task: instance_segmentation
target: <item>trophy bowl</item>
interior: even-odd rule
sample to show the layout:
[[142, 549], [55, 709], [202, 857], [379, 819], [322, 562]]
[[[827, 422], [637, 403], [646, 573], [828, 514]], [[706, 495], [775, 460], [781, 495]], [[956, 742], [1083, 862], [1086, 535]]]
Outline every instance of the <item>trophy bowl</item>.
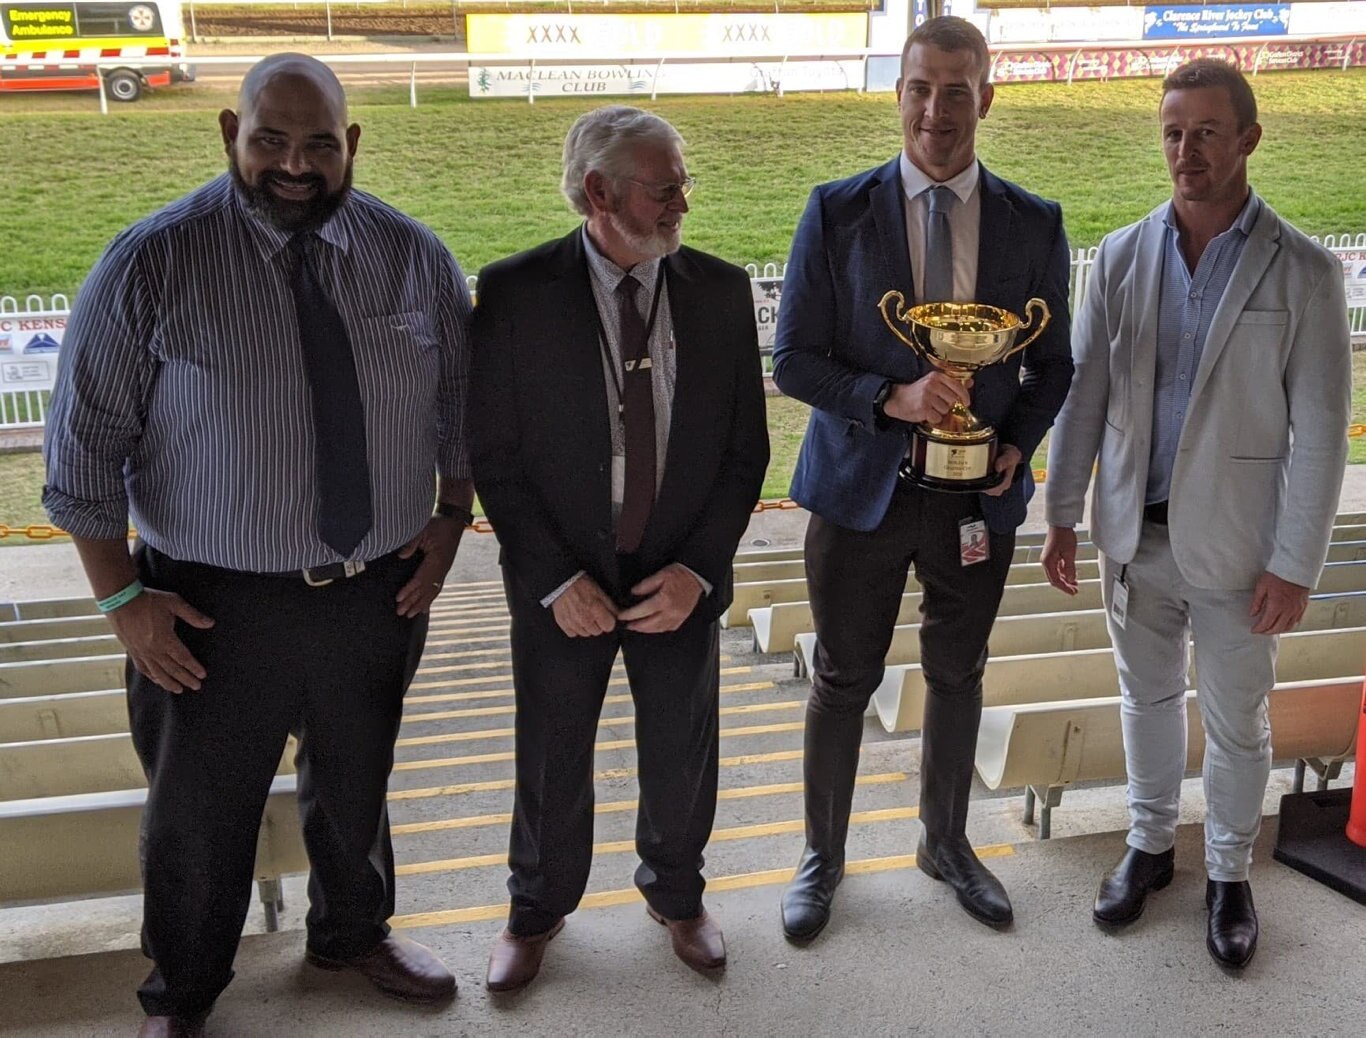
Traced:
[[[965, 383], [983, 368], [1002, 362], [1029, 346], [1044, 330], [1052, 318], [1047, 302], [1033, 297], [1025, 305], [1026, 319], [1002, 308], [979, 303], [935, 302], [907, 308], [902, 293], [892, 290], [885, 293], [877, 306], [888, 328], [901, 341], [937, 369]], [[921, 423], [912, 427], [910, 450], [902, 469], [902, 476], [925, 488], [953, 492], [978, 492], [999, 485], [1005, 474], [994, 471], [998, 445], [995, 428], [977, 418], [968, 407], [957, 403], [937, 426]], [[1027, 337], [1019, 336], [1033, 325]]]

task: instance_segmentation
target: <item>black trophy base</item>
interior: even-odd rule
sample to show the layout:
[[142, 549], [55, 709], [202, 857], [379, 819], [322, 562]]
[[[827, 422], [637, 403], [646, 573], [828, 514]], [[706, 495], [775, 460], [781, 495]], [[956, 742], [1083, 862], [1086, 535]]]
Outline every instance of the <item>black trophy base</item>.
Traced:
[[1005, 473], [1001, 472], [992, 473], [981, 479], [969, 481], [939, 479], [916, 470], [908, 459], [902, 462], [899, 472], [902, 479], [916, 486], [938, 492], [959, 493], [977, 493], [997, 487], [1005, 478]]
[[[994, 488], [1002, 482], [1005, 474], [995, 470], [998, 447], [996, 436], [991, 431], [979, 432], [971, 439], [941, 435], [940, 431], [922, 424], [912, 429], [909, 455], [903, 461], [899, 470], [902, 478], [913, 485], [938, 492], [959, 493], [977, 493]], [[930, 469], [937, 469], [939, 474], [931, 474]], [[967, 473], [961, 476], [944, 473]], [[984, 472], [979, 477], [973, 472]]]
[[1345, 833], [1350, 811], [1352, 789], [1344, 789], [1283, 795], [1280, 802], [1279, 830], [1273, 855], [1275, 859], [1326, 885], [1358, 903], [1366, 905], [1366, 849], [1350, 841]]

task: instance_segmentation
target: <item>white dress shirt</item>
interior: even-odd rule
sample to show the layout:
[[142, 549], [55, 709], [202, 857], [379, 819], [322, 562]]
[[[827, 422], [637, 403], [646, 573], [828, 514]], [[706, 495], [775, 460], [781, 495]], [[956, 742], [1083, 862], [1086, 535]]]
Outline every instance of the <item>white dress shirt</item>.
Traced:
[[[975, 159], [963, 171], [941, 185], [950, 189], [957, 200], [949, 212], [953, 249], [953, 300], [960, 302], [970, 302], [975, 300], [981, 210], [979, 185], [981, 164]], [[928, 190], [940, 184], [914, 165], [902, 151], [900, 158], [901, 181], [906, 198], [905, 211], [909, 252], [913, 278], [913, 286], [917, 302], [924, 297], [923, 274], [925, 263], [925, 225], [928, 209]]]

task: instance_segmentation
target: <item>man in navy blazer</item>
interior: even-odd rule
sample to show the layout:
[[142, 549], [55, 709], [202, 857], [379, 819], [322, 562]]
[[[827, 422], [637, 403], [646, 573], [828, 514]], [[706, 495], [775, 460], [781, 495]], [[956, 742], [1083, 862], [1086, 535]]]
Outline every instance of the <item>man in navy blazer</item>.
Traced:
[[[928, 686], [922, 731], [919, 867], [951, 885], [966, 911], [991, 926], [1007, 925], [1014, 915], [1004, 887], [975, 857], [965, 835], [987, 643], [1033, 484], [1028, 462], [1066, 398], [1072, 374], [1067, 301], [1070, 257], [1059, 207], [993, 175], [976, 160], [974, 131], [993, 101], [986, 41], [974, 26], [958, 17], [928, 20], [906, 40], [897, 92], [904, 139], [903, 153], [881, 167], [815, 189], [796, 232], [786, 274], [774, 356], [774, 378], [781, 390], [813, 406], [792, 486], [791, 495], [811, 512], [804, 555], [818, 641], [807, 713], [804, 763], [807, 847], [782, 903], [783, 928], [790, 939], [809, 940], [823, 928], [844, 869], [845, 844], [866, 706], [879, 682], [912, 562], [923, 596], [920, 654]], [[990, 304], [1023, 316], [1027, 299], [1040, 296], [1052, 310], [1051, 324], [1023, 353], [978, 373], [968, 388], [930, 366], [887, 329], [877, 305], [888, 289], [899, 289], [912, 303], [948, 298]], [[922, 489], [900, 475], [913, 423], [939, 424], [954, 404], [970, 400], [973, 412], [999, 431], [998, 486], [978, 495]], [[963, 548], [985, 525], [990, 556], [981, 562]], [[947, 208], [951, 249], [928, 221]]]

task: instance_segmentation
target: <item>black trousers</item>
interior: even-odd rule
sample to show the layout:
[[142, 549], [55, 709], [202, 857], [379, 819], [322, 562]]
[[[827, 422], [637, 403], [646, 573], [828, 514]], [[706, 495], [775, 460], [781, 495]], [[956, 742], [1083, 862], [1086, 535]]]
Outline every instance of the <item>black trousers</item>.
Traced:
[[397, 617], [394, 598], [418, 562], [389, 556], [355, 577], [315, 589], [299, 579], [241, 573], [172, 559], [144, 545], [134, 554], [145, 586], [175, 592], [217, 622], [207, 631], [177, 623], [177, 633], [208, 672], [201, 689], [173, 696], [128, 666], [128, 697], [133, 740], [150, 783], [142, 830], [144, 893], [143, 951], [156, 964], [138, 992], [148, 1015], [189, 1015], [208, 1009], [233, 977], [232, 964], [251, 899], [256, 840], [266, 797], [290, 731], [299, 737], [297, 764], [300, 813], [310, 864], [307, 947], [326, 957], [345, 958], [365, 953], [385, 937], [394, 907], [394, 869], [385, 796], [403, 697], [421, 656], [428, 620]]
[[818, 852], [842, 858], [865, 713], [871, 695], [880, 683], [910, 565], [922, 589], [921, 658], [927, 689], [922, 735], [920, 818], [932, 838], [961, 837], [965, 828], [982, 697], [981, 681], [987, 658], [986, 646], [1012, 559], [1015, 534], [991, 534], [989, 560], [965, 567], [960, 562], [959, 521], [980, 515], [977, 495], [927, 491], [899, 482], [886, 516], [873, 532], [857, 532], [811, 516], [804, 555], [818, 642], [813, 667], [813, 690], [808, 704], [805, 765], [808, 840]]
[[509, 851], [510, 932], [521, 937], [542, 933], [578, 906], [589, 880], [594, 828], [594, 744], [610, 673], [618, 652], [622, 653], [634, 707], [640, 793], [635, 843], [640, 860], [634, 880], [649, 904], [666, 919], [695, 918], [702, 910], [704, 849], [714, 821], [718, 776], [719, 633], [716, 621], [695, 613], [674, 633], [638, 634], [623, 629], [593, 638], [569, 638], [559, 629], [549, 608], [542, 607], [505, 569], [516, 702], [516, 791]]

